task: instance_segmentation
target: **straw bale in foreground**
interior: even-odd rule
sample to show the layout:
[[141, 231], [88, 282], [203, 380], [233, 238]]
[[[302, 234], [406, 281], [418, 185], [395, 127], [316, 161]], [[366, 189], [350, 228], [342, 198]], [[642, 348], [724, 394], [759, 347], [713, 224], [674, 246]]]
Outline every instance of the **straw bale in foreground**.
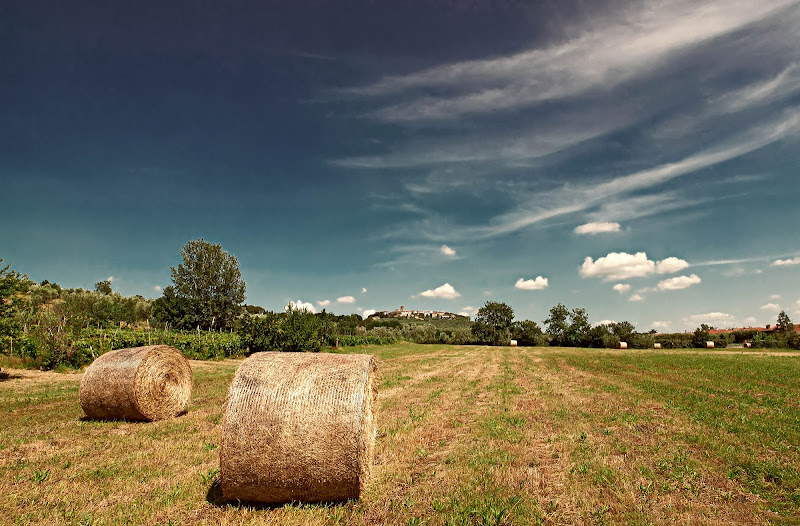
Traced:
[[173, 347], [165, 345], [157, 345], [111, 351], [100, 356], [88, 367], [83, 376], [80, 387], [80, 403], [87, 416], [94, 419], [113, 419], [137, 421], [152, 421], [174, 417], [186, 411], [191, 394], [193, 379], [191, 367], [182, 353]]
[[358, 498], [365, 486], [373, 463], [375, 432], [374, 409], [377, 393], [376, 363], [371, 355], [354, 355], [264, 352], [252, 355], [241, 365], [231, 386], [224, 418], [222, 447], [220, 453], [221, 488], [225, 499], [274, 504], [290, 502], [330, 502]]

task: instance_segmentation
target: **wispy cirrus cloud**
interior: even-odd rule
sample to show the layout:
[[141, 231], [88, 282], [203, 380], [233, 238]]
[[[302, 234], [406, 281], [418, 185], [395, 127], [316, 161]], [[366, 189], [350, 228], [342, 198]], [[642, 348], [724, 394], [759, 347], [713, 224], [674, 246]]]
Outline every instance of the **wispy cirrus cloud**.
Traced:
[[[619, 199], [634, 192], [644, 192], [678, 178], [742, 156], [800, 132], [800, 111], [795, 109], [786, 111], [774, 119], [732, 138], [675, 162], [663, 164], [601, 182], [575, 183], [562, 186], [550, 191], [530, 193], [530, 201], [496, 216], [485, 225], [461, 227], [452, 235], [466, 239], [483, 239], [506, 235], [554, 218], [584, 211], [608, 201]], [[433, 239], [443, 237], [432, 229], [429, 233]], [[452, 225], [447, 225], [448, 234], [454, 232]]]
[[422, 95], [406, 101], [388, 104], [371, 113], [371, 117], [396, 122], [447, 119], [462, 116], [524, 107], [544, 101], [572, 96], [602, 86], [606, 89], [655, 68], [674, 54], [759, 21], [794, 3], [790, 0], [754, 3], [745, 0], [729, 1], [718, 0], [700, 3], [683, 0], [672, 2], [647, 2], [618, 19], [594, 27], [572, 39], [546, 48], [529, 50], [508, 56], [447, 64], [405, 75], [388, 76], [371, 84], [336, 91], [340, 94], [375, 97], [435, 89], [446, 93], [438, 96]]

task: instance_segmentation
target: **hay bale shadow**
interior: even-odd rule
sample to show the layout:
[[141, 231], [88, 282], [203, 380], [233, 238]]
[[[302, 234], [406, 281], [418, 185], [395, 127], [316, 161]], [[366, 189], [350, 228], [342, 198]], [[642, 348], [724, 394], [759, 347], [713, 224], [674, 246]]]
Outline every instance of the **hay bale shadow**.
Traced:
[[5, 381], [24, 378], [21, 376], [23, 375], [16, 374], [12, 374], [5, 371], [0, 371], [0, 381]]
[[212, 482], [207, 490], [206, 501], [214, 507], [222, 508], [227, 507], [252, 509], [255, 510], [273, 510], [289, 506], [307, 508], [327, 508], [342, 507], [353, 500], [338, 502], [327, 502], [301, 503], [295, 502], [284, 504], [271, 504], [244, 502], [237, 500], [226, 500], [222, 492], [221, 479], [218, 475]]
[[139, 424], [147, 424], [152, 423], [148, 421], [138, 420], [131, 420], [108, 418], [94, 418], [84, 415], [77, 420], [84, 422], [110, 423], [116, 423]]

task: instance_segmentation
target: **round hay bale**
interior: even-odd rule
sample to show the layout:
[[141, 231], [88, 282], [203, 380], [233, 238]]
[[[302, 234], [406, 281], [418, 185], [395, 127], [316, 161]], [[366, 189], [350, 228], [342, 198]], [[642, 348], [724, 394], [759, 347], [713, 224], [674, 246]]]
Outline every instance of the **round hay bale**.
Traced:
[[660, 349], [662, 348], [661, 343], [654, 343], [654, 349]]
[[512, 347], [516, 347], [518, 344], [517, 340], [512, 339], [511, 341], [510, 339], [510, 346]]
[[224, 499], [273, 504], [292, 502], [331, 502], [359, 498], [366, 484], [374, 458], [375, 423], [374, 410], [377, 394], [376, 362], [372, 356], [327, 354], [264, 352], [254, 354], [242, 363], [231, 385], [224, 417], [220, 464], [221, 487]]
[[81, 407], [88, 417], [94, 419], [114, 419], [136, 421], [151, 421], [172, 418], [186, 411], [191, 394], [193, 379], [192, 371], [188, 361], [181, 352], [171, 346], [157, 345], [111, 351], [100, 356], [87, 368], [81, 381], [79, 395]]
[[621, 349], [627, 349], [628, 347], [628, 346], [627, 342], [621, 341], [620, 341], [618, 345], [618, 348]]
[[706, 341], [706, 348], [709, 349], [713, 349], [715, 346], [713, 341]]

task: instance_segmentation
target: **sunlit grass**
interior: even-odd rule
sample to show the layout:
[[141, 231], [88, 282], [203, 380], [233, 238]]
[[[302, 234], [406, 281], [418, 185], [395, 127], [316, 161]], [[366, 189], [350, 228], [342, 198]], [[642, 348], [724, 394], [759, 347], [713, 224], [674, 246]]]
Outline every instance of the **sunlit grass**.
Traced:
[[84, 420], [77, 398], [80, 375], [14, 370], [0, 385], [0, 520], [12, 524], [409, 524], [443, 525], [520, 524], [704, 524], [795, 523], [800, 521], [800, 447], [800, 356], [656, 351], [607, 351], [582, 349], [427, 346], [404, 343], [346, 350], [376, 354], [381, 367], [375, 473], [362, 500], [330, 505], [294, 504], [273, 509], [221, 503], [215, 492], [223, 410], [227, 390], [240, 361], [194, 362], [195, 384], [189, 413], [175, 420], [152, 423], [98, 422]]

